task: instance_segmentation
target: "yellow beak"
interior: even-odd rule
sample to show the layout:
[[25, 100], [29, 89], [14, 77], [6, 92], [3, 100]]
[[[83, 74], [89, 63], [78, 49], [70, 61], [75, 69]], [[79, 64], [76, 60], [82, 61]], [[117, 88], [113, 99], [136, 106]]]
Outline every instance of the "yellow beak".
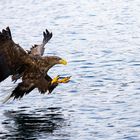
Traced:
[[58, 61], [60, 62], [58, 63], [65, 65], [67, 65], [67, 61], [63, 59], [62, 59]]

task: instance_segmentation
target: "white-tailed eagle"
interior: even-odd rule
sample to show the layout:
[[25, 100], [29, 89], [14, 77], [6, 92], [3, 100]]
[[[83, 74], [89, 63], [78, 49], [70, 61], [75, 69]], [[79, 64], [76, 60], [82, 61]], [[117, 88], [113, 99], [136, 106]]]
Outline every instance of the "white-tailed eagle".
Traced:
[[52, 67], [57, 64], [62, 64], [66, 65], [67, 64], [66, 60], [63, 59], [57, 56], [42, 56], [44, 52], [44, 47], [48, 41], [52, 38], [52, 33], [50, 33], [47, 29], [43, 34], [43, 40], [41, 44], [39, 45], [35, 45], [29, 50], [31, 51], [25, 51], [20, 45], [15, 43], [12, 38], [11, 32], [9, 27], [6, 27], [8, 28], [2, 30], [0, 33], [0, 82], [1, 82], [11, 75], [12, 75], [12, 80], [15, 81], [21, 78], [22, 80], [12, 92], [12, 93], [7, 99], [7, 100], [12, 97], [15, 99], [21, 98], [25, 95], [32, 91], [32, 90], [36, 88], [42, 93], [48, 92], [51, 93], [56, 86], [60, 83], [67, 83], [70, 79], [70, 77], [64, 77], [62, 78], [58, 76], [53, 79], [47, 74], [48, 70]]

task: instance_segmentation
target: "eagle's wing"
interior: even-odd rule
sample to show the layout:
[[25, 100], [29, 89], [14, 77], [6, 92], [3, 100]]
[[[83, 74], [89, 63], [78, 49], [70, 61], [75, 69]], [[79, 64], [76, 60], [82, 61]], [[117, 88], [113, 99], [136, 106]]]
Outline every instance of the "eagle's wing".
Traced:
[[25, 58], [27, 54], [23, 49], [24, 48], [22, 48], [12, 40], [11, 32], [9, 27], [5, 28], [7, 29], [3, 29], [0, 33], [0, 82], [7, 78], [8, 76], [16, 73], [17, 69], [19, 69], [19, 68], [23, 63], [22, 59], [23, 60], [26, 60], [23, 58]]
[[32, 91], [35, 87], [34, 83], [29, 83], [32, 81], [29, 80], [25, 80], [27, 81], [23, 81], [17, 85], [17, 86], [12, 92], [12, 94], [11, 94], [4, 99], [3, 102], [3, 103], [7, 102], [10, 98], [16, 99], [20, 99], [21, 98], [25, 95]]
[[48, 88], [51, 83], [50, 78], [49, 80], [44, 78], [44, 76], [42, 76], [38, 73], [39, 74], [34, 73], [34, 74], [27, 73], [26, 77], [27, 75], [26, 79], [22, 79], [22, 82], [18, 84], [16, 88], [12, 91], [12, 93], [8, 98], [7, 100], [6, 98], [6, 101], [13, 97], [15, 99], [19, 99], [23, 97], [25, 95], [31, 92], [33, 89], [38, 88], [39, 92], [43, 93], [47, 92]]
[[11, 74], [11, 71], [9, 66], [10, 64], [9, 60], [10, 60], [8, 56], [7, 47], [4, 45], [7, 44], [8, 41], [9, 43], [12, 42], [12, 38], [11, 33], [8, 27], [7, 26], [6, 30], [3, 29], [1, 33], [0, 31], [0, 82], [6, 78]]
[[42, 56], [44, 54], [45, 46], [47, 43], [52, 37], [52, 33], [50, 32], [46, 29], [47, 30], [43, 32], [43, 40], [41, 44], [40, 45], [36, 45], [36, 43], [33, 47], [32, 45], [32, 49], [31, 47], [29, 52], [28, 50], [28, 53], [36, 56]]
[[12, 94], [5, 99], [3, 103], [7, 102], [10, 98], [19, 99], [23, 97], [25, 95], [30, 93], [33, 89], [37, 88], [39, 91], [39, 92], [44, 94], [44, 93], [48, 91], [49, 95], [60, 83], [67, 83], [69, 81], [70, 77], [64, 77], [62, 78], [58, 76], [53, 79], [48, 75], [47, 75], [44, 77], [41, 73], [37, 72], [39, 73], [30, 72], [32, 73], [26, 73], [25, 77], [23, 77], [22, 82], [18, 84], [16, 88], [12, 91]]

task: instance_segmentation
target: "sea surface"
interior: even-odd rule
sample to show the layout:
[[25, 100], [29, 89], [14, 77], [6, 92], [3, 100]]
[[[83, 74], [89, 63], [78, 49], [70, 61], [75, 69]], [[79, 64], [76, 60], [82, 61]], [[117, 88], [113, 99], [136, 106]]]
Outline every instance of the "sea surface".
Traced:
[[46, 28], [53, 33], [53, 37], [46, 46], [45, 55], [56, 55], [66, 59], [69, 62], [67, 66], [58, 65], [54, 67], [48, 72], [52, 78], [58, 75], [67, 76], [72, 76], [71, 81], [66, 84], [62, 84], [57, 87], [51, 95], [40, 95], [37, 90], [32, 91], [31, 93], [20, 100], [12, 100], [4, 104], [2, 102], [12, 91], [20, 81], [16, 83], [12, 83], [10, 77], [0, 84], [0, 140], [48, 140], [140, 140], [140, 0], [51, 0], [0, 0], [0, 30], [9, 26], [12, 32], [13, 40], [21, 45], [27, 51], [32, 45], [41, 43], [42, 39], [42, 33]]

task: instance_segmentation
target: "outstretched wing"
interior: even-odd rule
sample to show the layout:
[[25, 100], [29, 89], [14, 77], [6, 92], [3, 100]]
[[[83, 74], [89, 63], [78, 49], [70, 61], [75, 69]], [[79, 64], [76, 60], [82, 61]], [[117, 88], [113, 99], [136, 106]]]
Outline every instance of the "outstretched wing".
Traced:
[[33, 47], [32, 45], [32, 49], [31, 47], [29, 52], [28, 50], [28, 54], [31, 54], [35, 56], [42, 56], [44, 53], [45, 48], [44, 48], [47, 43], [52, 37], [52, 33], [50, 32], [46, 29], [47, 30], [43, 32], [43, 40], [41, 44], [40, 45], [36, 45], [36, 43]]
[[29, 58], [25, 56], [29, 55], [22, 49], [24, 48], [22, 48], [12, 40], [11, 32], [9, 27], [6, 27], [8, 28], [2, 30], [2, 32], [0, 32], [0, 82], [7, 78], [10, 75], [12, 75], [16, 73], [18, 69], [22, 66], [26, 59], [24, 58]]
[[6, 78], [11, 74], [11, 70], [9, 66], [10, 64], [10, 59], [8, 55], [8, 49], [7, 44], [10, 43], [8, 44], [12, 43], [12, 38], [11, 33], [9, 27], [7, 27], [5, 31], [4, 28], [1, 33], [0, 31], [0, 82]]
[[57, 84], [63, 83], [67, 83], [70, 79], [70, 77], [63, 77], [63, 78], [58, 76], [53, 79], [48, 75], [46, 74], [45, 78], [40, 72], [33, 72], [32, 70], [31, 74], [29, 71], [29, 73], [25, 73], [24, 77], [22, 78], [22, 82], [18, 84], [16, 88], [13, 90], [11, 95], [7, 97], [4, 101], [4, 103], [8, 101], [10, 98], [19, 99], [23, 97], [25, 95], [30, 93], [33, 89], [37, 88], [39, 91], [39, 92], [43, 94], [48, 91], [48, 95], [49, 94], [59, 85]]
[[23, 78], [21, 83], [18, 84], [16, 88], [12, 91], [12, 93], [6, 100], [6, 101], [13, 97], [15, 99], [19, 99], [21, 98], [25, 95], [31, 92], [33, 89], [38, 88], [39, 92], [44, 93], [47, 91], [49, 86], [50, 86], [51, 82], [51, 78], [48, 76], [50, 78], [45, 79], [43, 75], [40, 74], [42, 73], [37, 72], [39, 73], [34, 73], [35, 72], [31, 73], [26, 73], [25, 78], [25, 79]]

